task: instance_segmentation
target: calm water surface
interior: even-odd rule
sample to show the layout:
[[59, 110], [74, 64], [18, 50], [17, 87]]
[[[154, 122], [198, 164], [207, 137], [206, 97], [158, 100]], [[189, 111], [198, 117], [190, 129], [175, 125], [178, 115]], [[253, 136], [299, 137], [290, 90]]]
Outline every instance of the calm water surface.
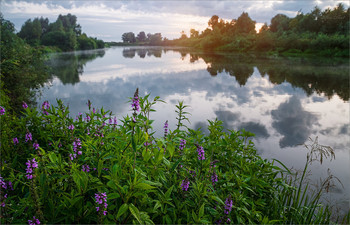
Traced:
[[340, 179], [344, 187], [340, 185], [330, 189], [326, 199], [332, 202], [336, 201], [339, 208], [343, 210], [349, 210], [350, 180], [349, 154], [350, 150], [349, 125], [349, 61], [318, 60], [295, 58], [291, 59], [277, 58], [269, 59], [252, 55], [206, 54], [179, 48], [175, 49], [132, 47], [117, 47], [110, 49], [57, 54], [52, 55], [49, 64], [52, 68], [52, 79], [42, 91], [42, 95], [38, 99], [39, 104], [46, 100], [54, 103], [58, 97], [69, 105], [72, 118], [80, 112], [87, 112], [87, 102], [89, 98], [95, 107], [110, 110], [119, 118], [127, 114], [131, 114], [131, 107], [127, 102], [138, 86], [141, 95], [151, 94], [151, 99], [159, 95], [167, 104], [160, 103], [155, 107], [156, 111], [151, 117], [156, 120], [154, 127], [158, 136], [162, 135], [164, 121], [169, 120], [169, 129], [175, 129], [176, 121], [175, 106], [179, 100], [190, 106], [188, 110], [191, 114], [189, 127], [207, 132], [207, 119], [212, 120], [217, 118], [223, 121], [226, 129], [238, 129], [243, 128], [256, 134], [253, 140], [260, 155], [265, 158], [281, 160], [289, 167], [298, 169], [304, 166], [307, 152], [303, 144], [308, 142], [309, 137], [313, 139], [318, 138], [320, 144], [332, 146], [337, 158], [333, 161], [326, 160], [321, 166], [317, 163], [313, 163], [311, 179], [315, 182], [327, 175], [327, 168]]

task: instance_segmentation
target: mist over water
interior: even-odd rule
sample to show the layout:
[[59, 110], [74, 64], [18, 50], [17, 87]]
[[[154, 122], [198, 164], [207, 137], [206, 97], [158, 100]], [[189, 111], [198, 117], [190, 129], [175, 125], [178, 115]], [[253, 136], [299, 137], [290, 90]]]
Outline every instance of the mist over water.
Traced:
[[175, 105], [181, 100], [189, 107], [191, 124], [185, 124], [194, 129], [201, 129], [206, 133], [207, 120], [221, 119], [226, 130], [244, 129], [256, 134], [253, 140], [260, 155], [268, 159], [278, 159], [290, 167], [301, 169], [305, 164], [307, 151], [303, 144], [317, 137], [320, 144], [330, 146], [334, 149], [336, 157], [334, 161], [325, 160], [322, 165], [315, 163], [311, 166], [312, 171], [311, 180], [318, 181], [320, 177], [326, 177], [328, 168], [340, 179], [344, 187], [339, 185], [329, 190], [328, 200], [337, 202], [338, 206], [344, 210], [349, 210], [350, 177], [349, 158], [350, 147], [349, 128], [349, 61], [327, 59], [277, 58], [270, 58], [254, 55], [220, 54], [197, 52], [182, 48], [136, 47], [117, 47], [110, 49], [53, 54], [48, 61], [52, 77], [37, 100], [40, 105], [44, 101], [56, 102], [56, 98], [62, 99], [64, 103], [69, 105], [70, 115], [74, 118], [79, 112], [83, 113], [89, 111], [86, 104], [89, 99], [95, 108], [110, 110], [120, 119], [127, 114], [131, 115], [131, 107], [128, 101], [138, 86], [141, 97], [150, 93], [150, 99], [158, 96], [167, 103], [155, 105], [156, 112], [151, 115], [151, 119], [155, 119], [154, 128], [157, 136], [162, 136], [164, 121], [169, 120], [169, 130], [175, 129], [176, 121]]

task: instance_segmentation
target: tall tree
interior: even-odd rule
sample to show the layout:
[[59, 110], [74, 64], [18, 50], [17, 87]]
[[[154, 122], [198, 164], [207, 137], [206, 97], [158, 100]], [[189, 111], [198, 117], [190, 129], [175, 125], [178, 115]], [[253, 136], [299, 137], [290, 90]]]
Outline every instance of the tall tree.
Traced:
[[270, 30], [273, 32], [283, 31], [287, 31], [289, 28], [289, 26], [290, 18], [283, 14], [278, 14], [271, 19]]
[[252, 33], [256, 33], [255, 28], [255, 26], [256, 22], [251, 19], [248, 14], [249, 13], [243, 12], [237, 20], [235, 24], [234, 25], [238, 34], [245, 34]]
[[139, 32], [139, 34], [137, 36], [137, 40], [140, 42], [144, 42], [146, 40], [146, 36], [144, 31], [143, 31]]
[[208, 22], [208, 26], [212, 28], [213, 29], [218, 25], [219, 21], [219, 17], [217, 15], [213, 15], [209, 21]]
[[132, 32], [126, 32], [128, 33], [123, 33], [122, 35], [122, 39], [124, 43], [135, 43], [136, 41], [135, 34]]

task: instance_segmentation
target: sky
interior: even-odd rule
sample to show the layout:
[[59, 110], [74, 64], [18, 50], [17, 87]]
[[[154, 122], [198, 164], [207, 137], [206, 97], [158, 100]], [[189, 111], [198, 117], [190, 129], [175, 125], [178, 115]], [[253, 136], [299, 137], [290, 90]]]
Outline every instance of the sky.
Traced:
[[316, 5], [323, 10], [329, 7], [333, 7], [342, 2], [348, 8], [350, 4], [349, 1], [323, 0], [269, 0], [265, 1], [247, 0], [243, 1], [233, 0], [203, 0], [199, 1], [183, 0], [174, 0], [166, 1], [158, 0], [152, 1], [142, 0], [119, 0], [115, 1], [85, 0], [71, 1], [67, 0], [53, 1], [29, 0], [25, 1], [9, 0], [0, 0], [0, 9], [5, 19], [9, 20], [14, 23], [17, 31], [19, 31], [26, 20], [41, 17], [48, 18], [50, 22], [54, 22], [57, 18], [59, 14], [65, 15], [69, 13], [77, 16], [78, 22], [82, 27], [82, 31], [89, 36], [96, 37], [105, 41], [121, 41], [122, 34], [126, 32], [134, 32], [136, 36], [141, 30], [146, 33], [161, 33], [163, 37], [170, 39], [179, 38], [182, 30], [188, 35], [191, 28], [202, 31], [208, 26], [208, 22], [212, 15], [217, 15], [221, 18], [229, 21], [233, 19], [237, 19], [243, 12], [247, 12], [252, 19], [257, 22], [257, 30], [265, 23], [269, 24], [272, 17], [278, 14], [284, 14], [290, 17], [296, 16], [298, 12], [309, 13]]

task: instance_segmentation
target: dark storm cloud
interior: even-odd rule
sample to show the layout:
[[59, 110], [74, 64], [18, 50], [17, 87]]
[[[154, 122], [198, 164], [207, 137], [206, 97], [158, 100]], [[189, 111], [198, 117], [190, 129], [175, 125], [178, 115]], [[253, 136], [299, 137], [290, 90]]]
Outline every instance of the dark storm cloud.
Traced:
[[293, 96], [285, 102], [280, 104], [280, 105], [276, 110], [272, 110], [271, 113], [272, 118], [274, 121], [272, 125], [283, 137], [280, 141], [280, 148], [290, 147], [302, 144], [305, 142], [311, 133], [311, 126], [317, 122], [317, 117], [309, 112], [305, 111], [302, 106], [299, 97]]

